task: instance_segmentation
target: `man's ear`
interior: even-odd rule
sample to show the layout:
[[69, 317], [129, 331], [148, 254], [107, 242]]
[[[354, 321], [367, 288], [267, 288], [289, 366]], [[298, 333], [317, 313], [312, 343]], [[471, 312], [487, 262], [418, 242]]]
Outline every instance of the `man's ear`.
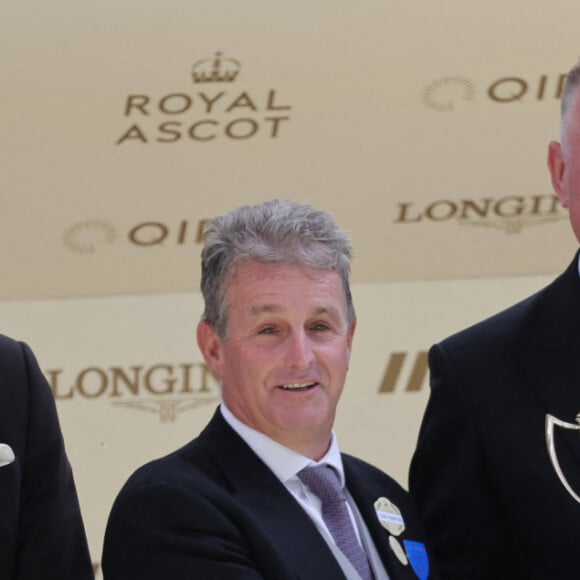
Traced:
[[547, 164], [550, 172], [551, 180], [554, 190], [561, 202], [563, 207], [568, 207], [568, 193], [564, 185], [564, 179], [565, 165], [563, 157], [562, 147], [560, 143], [556, 141], [552, 141], [549, 145], [548, 150]]
[[198, 346], [204, 357], [206, 363], [212, 373], [220, 380], [223, 375], [223, 357], [222, 342], [215, 330], [210, 324], [204, 321], [200, 321], [197, 327], [197, 338]]

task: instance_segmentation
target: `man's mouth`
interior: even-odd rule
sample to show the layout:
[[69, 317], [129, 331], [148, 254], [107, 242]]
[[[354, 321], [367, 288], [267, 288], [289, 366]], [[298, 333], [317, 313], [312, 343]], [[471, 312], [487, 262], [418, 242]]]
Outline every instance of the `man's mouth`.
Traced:
[[299, 383], [289, 383], [281, 385], [282, 390], [297, 391], [303, 391], [312, 388], [318, 384], [317, 382], [303, 382]]

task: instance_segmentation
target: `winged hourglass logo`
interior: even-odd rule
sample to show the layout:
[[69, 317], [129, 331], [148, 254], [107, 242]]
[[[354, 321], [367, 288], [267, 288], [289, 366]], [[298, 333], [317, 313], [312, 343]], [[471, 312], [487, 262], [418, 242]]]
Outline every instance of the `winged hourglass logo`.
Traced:
[[554, 439], [554, 426], [558, 426], [566, 429], [580, 431], [580, 412], [576, 416], [576, 424], [563, 421], [548, 413], [546, 414], [545, 431], [547, 447], [552, 464], [561, 482], [570, 495], [580, 504], [580, 497], [572, 488], [568, 482], [563, 472], [559, 463], [556, 451]]

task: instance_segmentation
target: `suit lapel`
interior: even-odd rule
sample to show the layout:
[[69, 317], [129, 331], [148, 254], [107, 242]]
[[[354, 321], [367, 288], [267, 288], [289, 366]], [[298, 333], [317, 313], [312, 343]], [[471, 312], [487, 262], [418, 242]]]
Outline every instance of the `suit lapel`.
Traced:
[[[375, 501], [383, 496], [392, 499], [391, 489], [380, 487], [369, 481], [368, 475], [359, 471], [356, 465], [349, 456], [343, 455], [343, 462], [345, 471], [346, 485], [355, 502], [372, 538], [378, 553], [391, 580], [418, 580], [410, 565], [403, 565], [395, 555], [389, 544], [389, 533], [379, 522], [374, 506]], [[396, 540], [402, 545], [405, 533]], [[403, 511], [403, 506], [398, 504], [399, 508]], [[407, 515], [402, 512], [403, 518]]]
[[526, 322], [521, 329], [520, 335], [512, 345], [513, 351], [536, 393], [548, 411], [566, 420], [573, 420], [580, 407], [580, 281], [576, 257], [566, 271], [539, 295], [533, 306]]
[[200, 443], [204, 444], [230, 483], [234, 493], [253, 516], [258, 524], [276, 547], [280, 555], [296, 572], [298, 578], [339, 579], [344, 576], [329, 548], [311, 520], [284, 486], [225, 421], [218, 410], [209, 425], [199, 437]]
[[[543, 410], [543, 414], [548, 413], [561, 420], [576, 424], [576, 416], [580, 409], [580, 281], [578, 273], [578, 264], [576, 256], [569, 268], [544, 291], [537, 303], [530, 320], [522, 331], [522, 339], [512, 345], [513, 353], [527, 377], [531, 390], [535, 395]], [[556, 445], [560, 448], [564, 461], [572, 462], [570, 475], [575, 472], [576, 485], [580, 485], [580, 438], [578, 432], [556, 427]], [[533, 428], [544, 429], [543, 423]], [[576, 492], [580, 494], [580, 489], [576, 488]]]

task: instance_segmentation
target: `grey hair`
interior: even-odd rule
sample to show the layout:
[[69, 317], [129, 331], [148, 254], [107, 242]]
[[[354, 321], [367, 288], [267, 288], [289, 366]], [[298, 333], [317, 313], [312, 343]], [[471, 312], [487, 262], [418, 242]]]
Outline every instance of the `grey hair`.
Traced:
[[580, 59], [577, 64], [568, 72], [562, 94], [561, 105], [561, 119], [564, 120], [576, 90], [580, 84]]
[[204, 245], [201, 256], [201, 290], [204, 298], [205, 308], [202, 319], [211, 325], [221, 338], [225, 338], [227, 323], [227, 282], [235, 266], [244, 261], [293, 264], [319, 269], [333, 270], [338, 273], [342, 281], [346, 302], [346, 316], [349, 324], [356, 318], [349, 284], [350, 262], [352, 255], [352, 245], [349, 235], [337, 226], [330, 214], [304, 204], [288, 201], [271, 200], [254, 206], [242, 206], [210, 221], [204, 234]]

